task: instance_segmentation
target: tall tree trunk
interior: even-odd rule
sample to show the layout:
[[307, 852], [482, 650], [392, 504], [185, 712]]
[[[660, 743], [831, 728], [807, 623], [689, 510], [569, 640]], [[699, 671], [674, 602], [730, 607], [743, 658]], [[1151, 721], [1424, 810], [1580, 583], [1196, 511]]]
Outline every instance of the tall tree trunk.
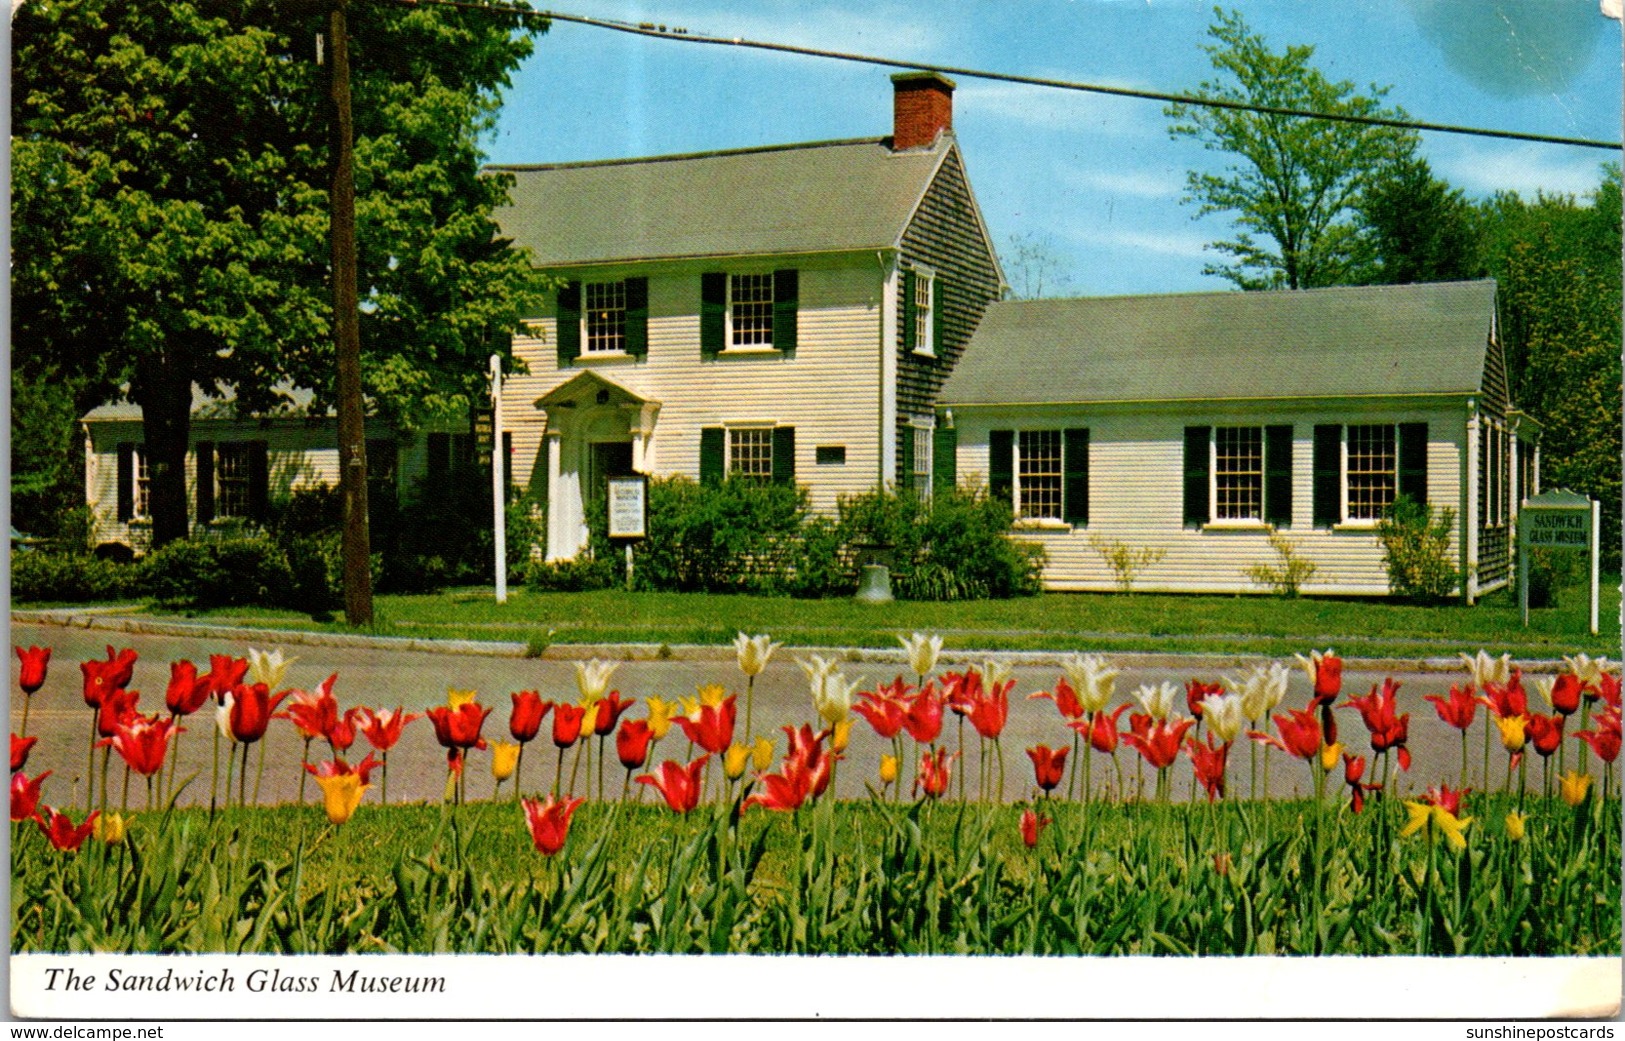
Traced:
[[139, 361], [131, 387], [131, 399], [141, 407], [149, 485], [149, 503], [154, 548], [188, 536], [189, 505], [186, 484], [186, 461], [189, 445], [192, 386], [191, 369], [184, 346], [160, 352]]

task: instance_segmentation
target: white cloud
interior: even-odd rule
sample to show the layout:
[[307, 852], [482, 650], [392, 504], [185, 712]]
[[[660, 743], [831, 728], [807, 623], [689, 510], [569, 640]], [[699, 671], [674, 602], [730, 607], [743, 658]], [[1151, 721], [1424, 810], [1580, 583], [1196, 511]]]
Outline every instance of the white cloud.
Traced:
[[1449, 149], [1437, 148], [1431, 162], [1437, 175], [1472, 195], [1486, 196], [1498, 191], [1515, 191], [1530, 198], [1540, 191], [1583, 196], [1600, 185], [1602, 163], [1619, 155], [1581, 148], [1558, 148], [1536, 143], [1500, 145], [1474, 142]]
[[1166, 135], [1165, 122], [1157, 105], [1140, 100], [996, 81], [960, 82], [955, 95], [956, 114], [970, 114], [977, 118], [1042, 128], [1054, 132], [1082, 130], [1095, 134], [1125, 137], [1161, 137]]
[[1123, 196], [1140, 199], [1178, 200], [1186, 188], [1183, 174], [1160, 169], [1150, 170], [1137, 170], [1125, 167], [1117, 170], [1083, 170], [1063, 167], [1058, 176], [1067, 186], [1096, 195]]
[[1207, 239], [1195, 234], [1171, 232], [1151, 232], [1126, 229], [1093, 230], [1079, 229], [1067, 229], [1062, 232], [1068, 240], [1086, 245], [1153, 253], [1164, 256], [1187, 258], [1204, 258]]

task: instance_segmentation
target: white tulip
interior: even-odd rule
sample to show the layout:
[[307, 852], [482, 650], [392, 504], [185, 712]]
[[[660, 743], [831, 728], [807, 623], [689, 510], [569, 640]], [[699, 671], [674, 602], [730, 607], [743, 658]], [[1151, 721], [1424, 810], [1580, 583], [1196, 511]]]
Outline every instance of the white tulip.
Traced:
[[982, 674], [984, 686], [990, 691], [996, 687], [1011, 679], [1013, 675], [1013, 669], [1009, 664], [1001, 660], [990, 658], [984, 661], [982, 665], [974, 667]]
[[748, 677], [759, 675], [765, 668], [772, 654], [781, 644], [771, 641], [766, 633], [751, 638], [742, 632], [738, 632], [734, 644], [739, 668]]
[[1230, 743], [1238, 738], [1245, 720], [1241, 698], [1232, 692], [1220, 695], [1210, 695], [1201, 702], [1202, 718], [1209, 732], [1215, 735], [1224, 743]]
[[1563, 656], [1571, 671], [1583, 684], [1595, 686], [1599, 683], [1602, 675], [1610, 670], [1611, 664], [1606, 657], [1591, 658], [1582, 652], [1574, 657]]
[[797, 662], [808, 676], [814, 706], [820, 718], [833, 725], [844, 720], [849, 713], [852, 693], [859, 684], [855, 682], [848, 684], [838, 670], [836, 661], [813, 656], [810, 662], [797, 658]]
[[1182, 692], [1179, 686], [1169, 681], [1165, 681], [1158, 686], [1141, 685], [1134, 695], [1147, 714], [1155, 720], [1165, 720], [1173, 713], [1176, 700]]
[[618, 663], [593, 659], [585, 663], [575, 663], [576, 680], [583, 704], [593, 704], [602, 699], [612, 674], [618, 668]]
[[1504, 685], [1508, 683], [1510, 678], [1511, 662], [1510, 654], [1504, 654], [1499, 658], [1492, 658], [1481, 648], [1473, 658], [1463, 654], [1459, 654], [1473, 678], [1474, 683], [1481, 691], [1491, 684]]
[[924, 676], [934, 669], [943, 646], [942, 636], [932, 634], [924, 634], [916, 632], [907, 637], [897, 636], [898, 641], [906, 651], [911, 669], [919, 676]]
[[1103, 711], [1114, 693], [1114, 683], [1119, 671], [1109, 667], [1105, 658], [1097, 655], [1083, 656], [1072, 654], [1062, 659], [1062, 667], [1087, 713]]
[[223, 697], [216, 710], [216, 724], [219, 731], [227, 740], [235, 743], [236, 739], [231, 728], [230, 717], [234, 699], [233, 695], [228, 692]]
[[299, 658], [284, 658], [280, 648], [270, 651], [260, 651], [251, 647], [248, 651], [250, 676], [254, 682], [263, 684], [273, 692], [281, 687], [287, 668]]

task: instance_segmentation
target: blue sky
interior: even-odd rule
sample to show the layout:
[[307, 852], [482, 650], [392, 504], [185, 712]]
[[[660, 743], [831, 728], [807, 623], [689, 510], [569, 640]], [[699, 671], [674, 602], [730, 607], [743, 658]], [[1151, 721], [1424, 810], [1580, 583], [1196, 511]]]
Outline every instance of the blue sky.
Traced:
[[[958, 78], [954, 127], [995, 244], [1006, 254], [1013, 235], [1042, 240], [1060, 261], [1069, 295], [1183, 291], [1227, 286], [1202, 272], [1205, 244], [1229, 232], [1225, 217], [1192, 218], [1196, 207], [1181, 204], [1186, 171], [1216, 162], [1196, 141], [1171, 141], [1160, 103]], [[557, 22], [516, 76], [488, 150], [493, 162], [564, 162], [882, 135], [891, 130], [889, 69], [832, 60], [649, 39]], [[1621, 137], [1620, 26], [1599, 16], [1596, 0], [1350, 0], [1312, 3], [1281, 1], [1237, 5], [1276, 51], [1295, 43], [1315, 46], [1315, 63], [1332, 79], [1392, 86], [1388, 99], [1419, 120], [1608, 140]], [[559, 11], [918, 61], [1171, 92], [1186, 91], [1213, 74], [1203, 50], [1213, 6], [1186, 0], [1029, 0], [997, 3], [771, 0], [744, 5], [712, 0], [561, 0]], [[1608, 151], [1425, 133], [1421, 147], [1436, 173], [1475, 197], [1502, 190], [1583, 194], [1595, 187]]]

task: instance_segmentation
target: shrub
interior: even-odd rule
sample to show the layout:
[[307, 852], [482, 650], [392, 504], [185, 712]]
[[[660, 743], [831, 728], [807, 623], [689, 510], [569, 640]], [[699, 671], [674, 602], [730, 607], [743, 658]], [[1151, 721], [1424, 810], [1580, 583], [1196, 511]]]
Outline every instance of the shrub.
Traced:
[[191, 539], [174, 541], [153, 552], [145, 560], [150, 592], [164, 606], [199, 608], [242, 605], [290, 606], [294, 581], [285, 552], [267, 536], [213, 541]]
[[[683, 476], [650, 480], [648, 537], [636, 548], [635, 583], [641, 589], [685, 591], [774, 593], [784, 591], [786, 571], [798, 553], [797, 541], [808, 515], [807, 492], [799, 486], [763, 483], [732, 475], [715, 485], [701, 485]], [[595, 534], [603, 530], [602, 506], [591, 509], [589, 526]]]
[[1455, 515], [1450, 507], [1434, 508], [1401, 495], [1378, 523], [1377, 531], [1384, 553], [1384, 564], [1388, 574], [1391, 594], [1398, 596], [1426, 600], [1437, 600], [1451, 596], [1460, 583], [1461, 572], [1454, 566], [1451, 547]]
[[1247, 576], [1255, 583], [1285, 597], [1298, 597], [1302, 585], [1308, 582], [1317, 569], [1317, 565], [1297, 555], [1298, 544], [1279, 532], [1270, 532], [1269, 544], [1279, 557], [1277, 565], [1255, 565], [1246, 569]]
[[605, 589], [624, 582], [624, 564], [612, 558], [603, 558], [584, 553], [575, 559], [550, 563], [541, 560], [531, 561], [524, 574], [524, 583], [528, 589], [541, 592], [575, 592]]
[[1090, 544], [1114, 572], [1114, 581], [1120, 592], [1131, 592], [1135, 578], [1143, 571], [1160, 561], [1166, 554], [1166, 549], [1146, 547], [1136, 549], [1116, 540], [1108, 541], [1097, 535], [1090, 535]]
[[13, 554], [11, 562], [11, 595], [15, 601], [44, 601], [83, 602], [137, 598], [146, 594], [144, 565], [107, 560], [81, 553], [58, 553], [35, 550]]
[[1582, 566], [1584, 559], [1581, 555], [1570, 550], [1554, 550], [1542, 547], [1532, 547], [1527, 551], [1531, 554], [1529, 562], [1529, 607], [1534, 608], [1556, 608], [1560, 602], [1560, 592], [1584, 577]]

